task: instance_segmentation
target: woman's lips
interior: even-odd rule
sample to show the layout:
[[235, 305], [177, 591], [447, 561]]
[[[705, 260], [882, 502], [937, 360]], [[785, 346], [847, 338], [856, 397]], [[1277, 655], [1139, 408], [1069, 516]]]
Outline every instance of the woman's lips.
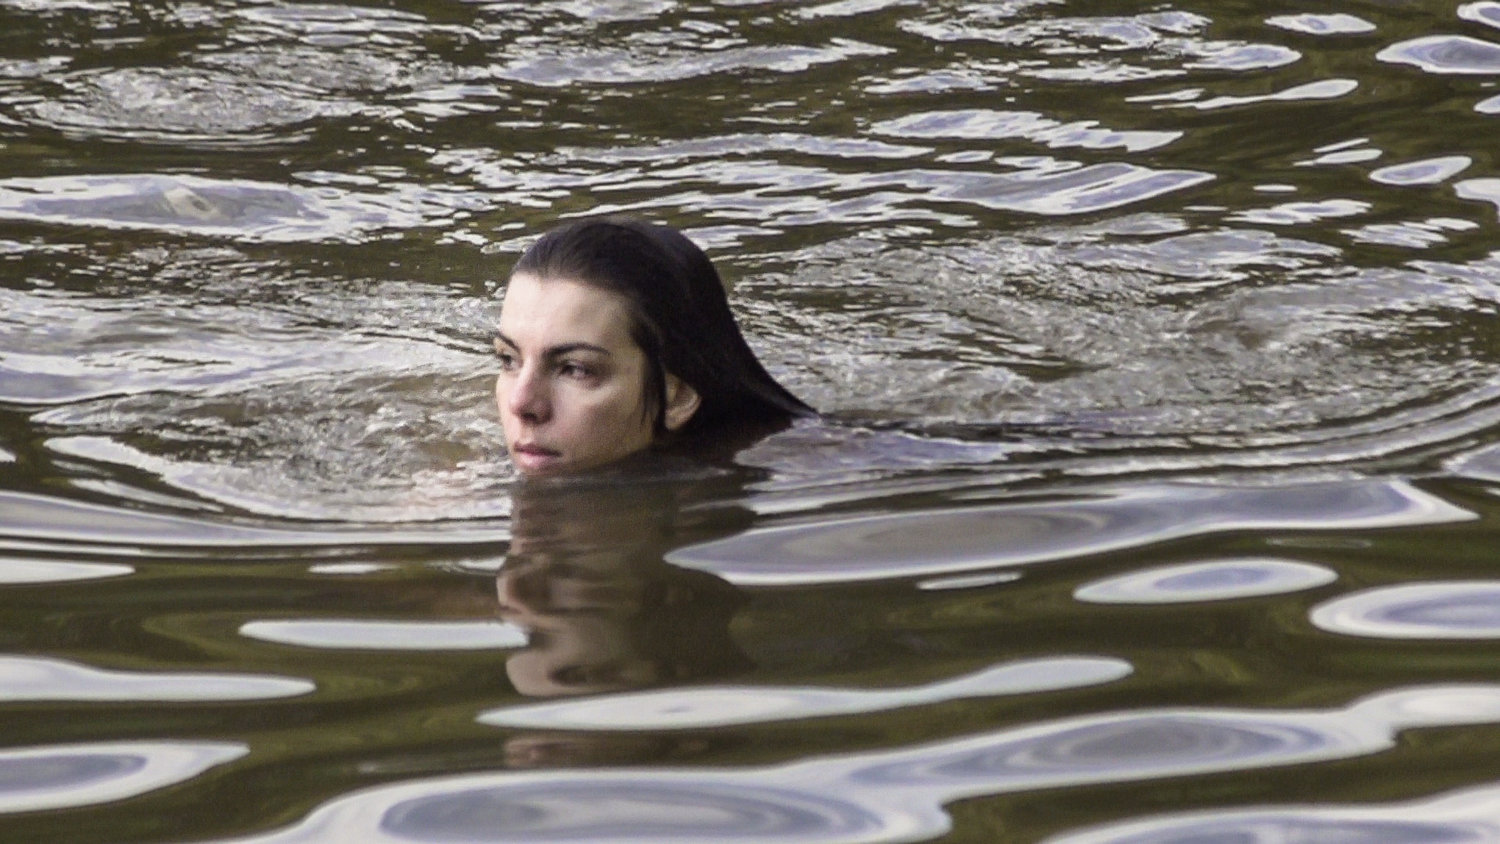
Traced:
[[512, 460], [522, 471], [531, 472], [546, 469], [556, 465], [561, 459], [561, 452], [533, 444], [523, 444], [514, 445], [510, 451]]

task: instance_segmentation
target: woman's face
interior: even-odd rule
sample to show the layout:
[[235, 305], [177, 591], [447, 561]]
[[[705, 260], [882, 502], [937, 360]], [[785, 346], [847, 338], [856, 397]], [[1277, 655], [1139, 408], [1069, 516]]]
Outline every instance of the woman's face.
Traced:
[[653, 420], [647, 412], [645, 390], [648, 361], [631, 337], [628, 303], [616, 293], [564, 278], [541, 279], [524, 273], [511, 278], [503, 303], [495, 343], [502, 367], [496, 383], [496, 398], [510, 456], [520, 472], [527, 475], [566, 473], [599, 466], [647, 448], [653, 440]]

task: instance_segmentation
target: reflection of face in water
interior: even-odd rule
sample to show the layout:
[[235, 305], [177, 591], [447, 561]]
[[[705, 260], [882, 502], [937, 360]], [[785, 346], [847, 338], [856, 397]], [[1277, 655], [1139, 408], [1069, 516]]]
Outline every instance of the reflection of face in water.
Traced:
[[667, 482], [625, 483], [623, 478], [615, 482], [522, 484], [515, 490], [511, 549], [496, 581], [500, 617], [529, 631], [529, 645], [508, 660], [506, 670], [517, 692], [533, 697], [584, 694], [697, 680], [743, 671], [750, 664], [728, 634], [729, 619], [744, 600], [735, 588], [715, 576], [665, 564], [664, 553], [695, 538], [681, 535], [680, 484]]

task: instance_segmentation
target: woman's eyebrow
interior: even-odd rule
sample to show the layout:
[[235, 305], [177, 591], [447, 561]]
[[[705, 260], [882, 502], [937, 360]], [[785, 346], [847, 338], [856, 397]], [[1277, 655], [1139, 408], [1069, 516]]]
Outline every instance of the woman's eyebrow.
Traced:
[[[579, 351], [591, 352], [608, 357], [614, 356], [610, 350], [597, 345], [580, 341], [555, 345], [544, 350], [544, 355], [548, 357], [556, 357]], [[502, 332], [496, 331], [494, 335], [495, 341], [506, 345], [513, 349], [519, 349], [519, 346]]]

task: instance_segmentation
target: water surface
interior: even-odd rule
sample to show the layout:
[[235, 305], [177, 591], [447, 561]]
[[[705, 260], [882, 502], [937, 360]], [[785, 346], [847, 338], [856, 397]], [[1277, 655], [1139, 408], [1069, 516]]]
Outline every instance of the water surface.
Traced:
[[[991, 841], [1492, 840], [1500, 826], [1497, 531], [1500, 518], [1499, 170], [1488, 144], [1500, 106], [1500, 3], [1286, 4], [682, 0], [514, 2], [0, 0], [0, 715], [0, 839], [23, 841]], [[827, 415], [753, 445], [728, 466], [665, 465], [588, 484], [519, 485], [499, 445], [488, 340], [506, 271], [530, 238], [557, 221], [599, 211], [632, 212], [685, 228], [719, 263], [749, 339], [775, 375]]]

